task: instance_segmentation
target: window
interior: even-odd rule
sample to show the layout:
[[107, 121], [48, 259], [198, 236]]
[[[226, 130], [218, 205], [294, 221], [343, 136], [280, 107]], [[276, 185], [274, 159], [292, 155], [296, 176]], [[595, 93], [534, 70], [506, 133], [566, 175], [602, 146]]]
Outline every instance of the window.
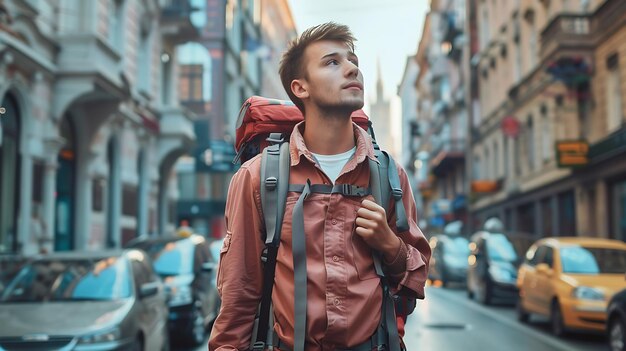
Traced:
[[486, 179], [490, 179], [491, 177], [491, 164], [490, 166], [491, 161], [490, 157], [489, 150], [488, 148], [485, 149], [484, 158], [484, 176]]
[[529, 23], [530, 28], [529, 45], [529, 55], [530, 71], [534, 68], [537, 62], [537, 59], [539, 55], [538, 50], [538, 45], [537, 30], [533, 19]]
[[109, 14], [108, 33], [110, 44], [118, 50], [122, 50], [123, 28], [124, 23], [123, 12], [123, 4], [122, 0], [109, 0], [109, 7], [108, 5]]
[[534, 169], [535, 152], [534, 147], [534, 136], [532, 116], [529, 117], [527, 124], [527, 129], [526, 140], [527, 158], [529, 171], [532, 172]]
[[542, 115], [542, 119], [541, 138], [542, 156], [545, 163], [550, 160], [552, 147], [551, 146], [552, 142], [551, 133], [551, 126], [550, 121], [548, 115], [544, 112]]
[[500, 176], [500, 169], [499, 164], [500, 158], [498, 145], [497, 141], [494, 141], [493, 148], [493, 178], [497, 180]]
[[608, 133], [612, 132], [620, 128], [623, 122], [622, 99], [620, 86], [619, 69], [619, 58], [617, 54], [612, 54], [607, 60], [607, 74], [608, 76], [606, 82], [607, 109], [608, 121]]
[[139, 45], [137, 62], [138, 72], [138, 87], [146, 93], [150, 93], [151, 78], [150, 72], [152, 65], [151, 55], [152, 49], [152, 38], [151, 34], [152, 30], [152, 17], [145, 14], [141, 18], [140, 22]]
[[510, 163], [511, 157], [509, 157], [509, 148], [510, 150], [509, 144], [514, 140], [509, 137], [505, 137], [503, 144], [504, 148], [503, 152], [504, 172], [505, 179], [506, 178], [508, 178], [510, 174]]
[[540, 247], [533, 251], [531, 249], [527, 254], [527, 263], [532, 266], [535, 266], [540, 263], [542, 259], [545, 254], [547, 248], [544, 246], [540, 246]]
[[473, 176], [474, 180], [479, 180], [481, 175], [481, 173], [480, 166], [481, 168], [480, 158], [479, 156], [475, 156], [474, 159]]
[[553, 248], [549, 247], [546, 247], [545, 255], [544, 256], [542, 262], [543, 263], [547, 264], [550, 268], [553, 268]]
[[514, 149], [513, 152], [513, 159], [515, 170], [515, 175], [520, 177], [521, 173], [521, 150], [520, 145], [522, 141], [522, 137], [518, 137], [514, 139], [513, 144]]
[[189, 103], [193, 102], [200, 103], [202, 107], [212, 99], [211, 94], [212, 88], [211, 81], [212, 59], [206, 48], [200, 44], [196, 43], [188, 43], [177, 48], [177, 56], [180, 65], [179, 84], [179, 96], [181, 101]]
[[180, 78], [179, 83], [180, 87], [179, 91], [181, 101], [185, 103], [202, 101], [203, 90], [202, 89], [203, 66], [198, 64], [180, 65]]

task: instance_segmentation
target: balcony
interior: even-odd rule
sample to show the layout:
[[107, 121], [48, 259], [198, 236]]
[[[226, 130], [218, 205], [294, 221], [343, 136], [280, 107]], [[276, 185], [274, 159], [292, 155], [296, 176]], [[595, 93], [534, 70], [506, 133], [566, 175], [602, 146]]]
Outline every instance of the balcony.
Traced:
[[87, 33], [68, 33], [59, 36], [58, 41], [60, 49], [57, 59], [57, 74], [54, 88], [55, 92], [55, 99], [52, 112], [54, 118], [60, 118], [63, 113], [74, 104], [78, 102], [105, 103], [112, 106], [118, 104], [130, 95], [130, 86], [129, 81], [123, 73], [123, 67], [122, 58], [118, 50], [112, 46], [109, 42], [97, 34]]
[[460, 162], [464, 162], [465, 157], [466, 143], [465, 139], [451, 139], [442, 142], [433, 149], [431, 153], [432, 157], [430, 163], [431, 169], [434, 174], [438, 176], [442, 176], [451, 170], [452, 166]]
[[592, 22], [591, 16], [587, 15], [581, 15], [563, 14], [555, 17], [547, 26], [541, 34], [541, 57], [544, 59], [549, 57], [553, 59], [565, 56], [588, 56], [592, 54], [594, 44]]
[[198, 39], [199, 39], [200, 33], [199, 29], [192, 23], [191, 18], [192, 12], [199, 10], [191, 5], [191, 0], [168, 0], [161, 13], [161, 32], [166, 40], [168, 40], [175, 44], [180, 44]]

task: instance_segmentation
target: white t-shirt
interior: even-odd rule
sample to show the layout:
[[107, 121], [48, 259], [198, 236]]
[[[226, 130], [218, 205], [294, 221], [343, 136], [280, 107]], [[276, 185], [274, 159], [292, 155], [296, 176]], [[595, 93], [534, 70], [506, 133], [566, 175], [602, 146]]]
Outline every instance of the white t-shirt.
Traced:
[[350, 150], [346, 152], [338, 154], [332, 155], [322, 155], [313, 153], [320, 166], [325, 173], [331, 180], [333, 184], [338, 177], [341, 171], [346, 164], [355, 153], [356, 151], [356, 146]]

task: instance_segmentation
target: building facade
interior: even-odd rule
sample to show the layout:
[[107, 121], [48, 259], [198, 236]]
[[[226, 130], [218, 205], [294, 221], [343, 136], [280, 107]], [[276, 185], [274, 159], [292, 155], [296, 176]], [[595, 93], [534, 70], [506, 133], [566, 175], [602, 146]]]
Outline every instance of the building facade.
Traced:
[[235, 133], [240, 109], [246, 99], [254, 94], [287, 99], [278, 76], [278, 63], [282, 52], [289, 40], [295, 38], [295, 26], [286, 0], [250, 0], [206, 1], [197, 1], [198, 12], [193, 22], [201, 34], [199, 39], [180, 47], [178, 53], [181, 60], [180, 85], [181, 103], [196, 113], [195, 130], [198, 140], [192, 157], [180, 158], [176, 166], [178, 180], [179, 198], [176, 217], [179, 223], [186, 219], [196, 232], [209, 236], [220, 237], [224, 236], [224, 208], [230, 179], [238, 167], [231, 163], [235, 156], [234, 149]]
[[178, 105], [176, 90], [170, 87], [175, 82], [176, 60], [174, 47], [194, 36], [194, 31], [186, 32], [190, 12], [181, 1], [132, 0], [118, 1], [46, 0], [38, 3], [0, 0], [0, 251], [33, 254], [38, 252], [119, 247], [137, 235], [164, 232], [169, 222], [168, 214], [172, 197], [170, 177], [175, 159], [189, 150], [195, 139], [190, 114]]
[[477, 30], [471, 45], [478, 46], [477, 53], [472, 61], [473, 83], [467, 97], [475, 107], [471, 111], [471, 161], [472, 195], [470, 208], [474, 226], [478, 226], [488, 217], [500, 217], [509, 230], [524, 232], [534, 236], [588, 235], [626, 240], [626, 201], [623, 190], [626, 177], [625, 77], [626, 27], [626, 4], [622, 1], [527, 1], [508, 2], [473, 1], [469, 8], [471, 26]]
[[417, 150], [415, 162], [420, 176], [418, 183], [419, 197], [424, 206], [423, 212], [432, 231], [441, 230], [445, 224], [457, 220], [467, 222], [467, 187], [465, 161], [465, 151], [467, 147], [467, 111], [465, 97], [465, 78], [463, 62], [468, 59], [465, 41], [465, 1], [451, 0], [433, 0], [425, 21], [425, 26], [416, 56], [420, 71], [415, 84], [418, 94], [417, 112], [419, 123], [420, 144]]
[[259, 49], [262, 63], [262, 71], [261, 96], [286, 100], [290, 100], [282, 85], [278, 71], [282, 53], [286, 51], [288, 44], [297, 37], [297, 33], [293, 17], [287, 0], [263, 0], [262, 5], [261, 24], [262, 44]]

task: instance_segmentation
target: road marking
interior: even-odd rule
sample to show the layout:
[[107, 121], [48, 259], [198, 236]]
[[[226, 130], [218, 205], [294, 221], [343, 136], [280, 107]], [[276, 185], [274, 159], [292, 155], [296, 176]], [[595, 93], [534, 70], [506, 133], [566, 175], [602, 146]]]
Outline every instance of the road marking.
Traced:
[[442, 289], [438, 289], [448, 297], [453, 299], [457, 302], [486, 315], [496, 320], [509, 326], [530, 334], [544, 342], [558, 349], [566, 351], [571, 351], [571, 346], [537, 331], [530, 327], [522, 324], [516, 320], [513, 321], [506, 317], [481, 306], [477, 305], [472, 301], [471, 301], [466, 298], [462, 298], [450, 292], [448, 292]]

